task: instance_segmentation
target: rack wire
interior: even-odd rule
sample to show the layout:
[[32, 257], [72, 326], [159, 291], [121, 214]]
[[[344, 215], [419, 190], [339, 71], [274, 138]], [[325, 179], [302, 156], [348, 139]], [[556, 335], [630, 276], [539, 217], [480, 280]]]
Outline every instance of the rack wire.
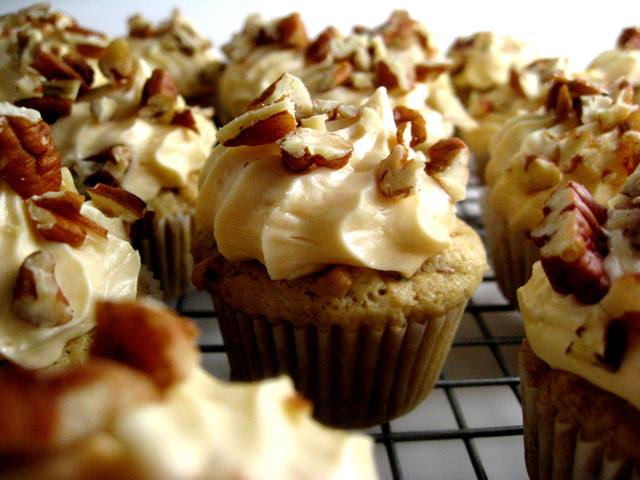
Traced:
[[[517, 351], [523, 337], [519, 314], [497, 291], [493, 275], [489, 271], [475, 296], [469, 302], [461, 326], [461, 331], [454, 341], [449, 359], [434, 390], [423, 410], [433, 409], [429, 414], [438, 418], [435, 426], [426, 426], [419, 420], [406, 419], [401, 427], [394, 421], [366, 431], [376, 442], [376, 460], [381, 479], [410, 480], [417, 478], [509, 478], [526, 478], [522, 459], [518, 458], [505, 462], [503, 455], [522, 457], [522, 423], [520, 412], [519, 378], [517, 374]], [[229, 378], [230, 371], [215, 315], [208, 298], [202, 294], [190, 293], [171, 303], [181, 314], [192, 318], [202, 327], [201, 348], [205, 367], [221, 378]], [[482, 411], [469, 414], [469, 406], [479, 402], [484, 410], [495, 408], [498, 413], [505, 407], [502, 401], [495, 405], [485, 405], [494, 400], [483, 398], [483, 393], [495, 388], [508, 389], [515, 399], [510, 409], [519, 411], [510, 416], [507, 422], [496, 419], [489, 423], [477, 420], [478, 416], [487, 417]], [[481, 221], [479, 201], [483, 188], [473, 179], [465, 201], [458, 206], [459, 216], [472, 226], [484, 240], [484, 229]], [[445, 398], [454, 420], [449, 423], [443, 422], [439, 410], [445, 402], [435, 407], [429, 405], [431, 397]], [[480, 442], [494, 438], [505, 439], [513, 447], [505, 453], [503, 449], [480, 449]], [[437, 445], [437, 452], [444, 452], [444, 465], [426, 465], [430, 458], [422, 458], [422, 453]], [[493, 368], [478, 368], [477, 353], [486, 360], [492, 358]]]

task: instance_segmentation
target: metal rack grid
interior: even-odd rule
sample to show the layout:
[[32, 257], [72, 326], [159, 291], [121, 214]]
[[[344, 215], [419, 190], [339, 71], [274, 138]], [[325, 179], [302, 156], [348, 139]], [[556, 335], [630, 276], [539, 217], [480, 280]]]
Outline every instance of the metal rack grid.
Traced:
[[[381, 479], [408, 480], [423, 478], [452, 478], [505, 479], [526, 478], [522, 448], [522, 425], [517, 367], [517, 353], [523, 334], [521, 321], [518, 313], [498, 292], [492, 272], [488, 272], [474, 297], [470, 300], [447, 362], [432, 394], [416, 410], [401, 418], [366, 431], [376, 442], [376, 460]], [[205, 368], [221, 378], [228, 379], [230, 371], [221, 337], [209, 298], [201, 293], [190, 293], [170, 303], [182, 314], [193, 318], [201, 327], [201, 348]], [[484, 230], [481, 223], [479, 200], [483, 188], [472, 180], [466, 200], [459, 205], [459, 215], [484, 238]], [[500, 440], [497, 444], [484, 444], [490, 439]]]

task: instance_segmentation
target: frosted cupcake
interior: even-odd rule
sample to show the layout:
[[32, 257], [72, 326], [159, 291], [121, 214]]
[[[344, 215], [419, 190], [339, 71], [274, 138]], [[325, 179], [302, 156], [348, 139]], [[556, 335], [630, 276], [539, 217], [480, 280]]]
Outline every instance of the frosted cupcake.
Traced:
[[0, 16], [0, 101], [17, 102], [19, 105], [39, 110], [46, 122], [51, 123], [62, 116], [69, 114], [73, 102], [77, 96], [102, 83], [103, 79], [97, 65], [99, 57], [103, 55], [109, 40], [105, 35], [80, 26], [74, 19], [61, 12], [51, 11], [47, 4], [39, 4], [16, 12]]
[[[0, 358], [29, 369], [40, 369], [54, 365], [59, 366], [80, 361], [86, 354], [90, 333], [94, 325], [94, 302], [100, 298], [132, 299], [136, 297], [140, 263], [140, 256], [130, 245], [122, 218], [133, 219], [143, 214], [142, 210], [132, 212], [124, 199], [128, 199], [127, 193], [119, 190], [120, 198], [105, 198], [104, 190], [95, 191], [96, 203], [89, 204], [76, 192], [69, 174], [61, 168], [59, 155], [53, 143], [48, 127], [41, 119], [37, 111], [19, 108], [3, 102], [0, 106], [0, 201], [2, 207], [0, 239], [4, 259], [0, 268], [0, 297], [3, 306], [0, 318]], [[105, 199], [112, 208], [104, 208]], [[102, 206], [104, 213], [96, 206]]]
[[429, 124], [432, 141], [452, 136], [454, 124], [466, 125], [472, 122], [455, 96], [448, 77], [449, 62], [439, 54], [427, 30], [403, 11], [395, 11], [386, 23], [374, 29], [357, 27], [351, 35], [344, 36], [335, 28], [329, 27], [312, 40], [308, 40], [303, 22], [297, 14], [269, 22], [261, 22], [257, 17], [250, 17], [243, 32], [235, 36], [231, 43], [224, 48], [230, 60], [220, 79], [220, 112], [225, 122], [242, 113], [249, 103], [284, 72], [295, 74], [302, 79], [314, 99], [324, 99], [346, 104], [358, 105], [372, 95], [379, 86], [386, 86], [394, 106], [405, 106], [419, 111]]
[[635, 379], [640, 368], [637, 320], [640, 313], [640, 299], [638, 236], [640, 221], [638, 198], [640, 191], [640, 171], [636, 170], [619, 193], [610, 202], [608, 209], [598, 204], [584, 187], [572, 182], [556, 189], [546, 202], [544, 221], [531, 234], [541, 250], [541, 260], [534, 265], [532, 278], [517, 292], [526, 332], [526, 340], [521, 353], [521, 369], [527, 470], [532, 479], [604, 478], [630, 479], [638, 477], [640, 462], [640, 397]]
[[468, 149], [457, 139], [443, 140], [423, 150], [424, 124], [416, 120], [395, 121], [393, 107], [385, 89], [381, 88], [359, 108], [316, 114], [308, 92], [298, 78], [286, 74], [265, 91], [250, 110], [218, 131], [218, 143], [202, 173], [196, 212], [194, 283], [211, 294], [220, 322], [234, 378], [248, 380], [289, 373], [302, 393], [314, 401], [316, 417], [329, 424], [356, 427], [376, 424], [406, 413], [425, 397], [435, 383], [467, 301], [481, 279], [486, 259], [479, 236], [455, 216], [455, 203], [465, 197]]
[[186, 106], [183, 98], [178, 94], [176, 84], [166, 70], [159, 69], [151, 70], [145, 62], [132, 56], [125, 41], [119, 38], [111, 43], [100, 60], [100, 68], [109, 79], [109, 83], [91, 90], [73, 103], [71, 113], [52, 124], [53, 135], [65, 165], [69, 166], [80, 190], [101, 183], [122, 188], [138, 197], [147, 204], [149, 212], [144, 222], [137, 223], [132, 235], [135, 247], [140, 250], [143, 261], [161, 282], [162, 288], [168, 296], [174, 296], [184, 291], [190, 283], [192, 260], [189, 251], [193, 211], [197, 188], [197, 177], [215, 141], [215, 131], [210, 111]]
[[488, 188], [483, 211], [498, 285], [509, 300], [515, 302], [517, 288], [524, 284], [530, 276], [532, 264], [537, 260], [538, 250], [529, 238], [531, 232], [542, 219], [544, 201], [554, 187], [567, 180], [574, 180], [584, 185], [599, 202], [605, 202], [617, 192], [638, 163], [637, 150], [639, 125], [637, 108], [632, 102], [632, 88], [622, 81], [607, 92], [594, 84], [576, 77], [568, 78], [561, 77], [554, 80], [547, 94], [545, 110], [519, 116], [507, 122], [494, 138], [490, 159], [486, 171]]
[[227, 384], [208, 375], [198, 364], [198, 352], [194, 342], [196, 331], [192, 323], [156, 305], [128, 303], [101, 303], [96, 306], [98, 327], [91, 357], [86, 363], [60, 373], [35, 375], [16, 369], [0, 367], [0, 420], [4, 427], [0, 435], [0, 475], [9, 478], [81, 479], [90, 478], [125, 478], [139, 480], [166, 478], [219, 480], [276, 478], [281, 479], [376, 479], [371, 440], [360, 434], [352, 434], [326, 429], [310, 418], [310, 403], [296, 394], [290, 381], [284, 377], [253, 384]]
[[166, 70], [174, 79], [179, 93], [184, 96], [189, 104], [197, 104], [212, 105], [221, 64], [216, 59], [212, 51], [212, 46], [208, 39], [198, 32], [195, 28], [178, 10], [174, 10], [170, 18], [156, 26], [140, 15], [136, 15], [130, 18], [128, 23], [129, 29], [127, 40], [130, 46], [132, 54], [145, 60], [152, 69], [159, 68]]

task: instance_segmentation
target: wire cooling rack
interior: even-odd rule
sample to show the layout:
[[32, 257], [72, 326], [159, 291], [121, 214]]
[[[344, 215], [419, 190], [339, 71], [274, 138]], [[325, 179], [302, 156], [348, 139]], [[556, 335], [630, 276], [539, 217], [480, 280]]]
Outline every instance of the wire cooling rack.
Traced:
[[[526, 479], [522, 437], [522, 419], [517, 371], [517, 353], [523, 337], [523, 329], [519, 313], [503, 299], [495, 283], [492, 272], [488, 272], [478, 290], [469, 303], [439, 381], [430, 396], [413, 411], [401, 418], [366, 431], [374, 438], [376, 462], [381, 479], [403, 480], [426, 479]], [[220, 378], [229, 379], [230, 371], [223, 343], [209, 297], [201, 293], [189, 293], [170, 303], [183, 315], [193, 318], [201, 327], [200, 345], [205, 368]], [[479, 201], [483, 187], [472, 181], [467, 193], [467, 199], [459, 205], [459, 215], [484, 237], [484, 229], [481, 222]]]

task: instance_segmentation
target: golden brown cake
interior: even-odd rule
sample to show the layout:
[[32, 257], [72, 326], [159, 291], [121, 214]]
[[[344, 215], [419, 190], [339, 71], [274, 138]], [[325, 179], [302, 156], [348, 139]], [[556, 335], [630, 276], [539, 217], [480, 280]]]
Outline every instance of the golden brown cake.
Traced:
[[410, 410], [429, 393], [442, 366], [468, 298], [480, 282], [486, 261], [481, 241], [471, 229], [455, 217], [455, 203], [465, 197], [468, 150], [459, 139], [443, 140], [425, 148], [420, 113], [403, 111], [411, 120], [395, 122], [393, 105], [382, 87], [360, 107], [316, 114], [308, 92], [299, 79], [285, 74], [262, 94], [254, 108], [219, 130], [219, 142], [202, 173], [196, 215], [194, 283], [212, 295], [227, 348], [234, 379], [257, 379], [288, 372], [300, 390], [314, 401], [316, 417], [329, 424], [358, 427], [384, 422]]
[[527, 469], [532, 479], [607, 478], [629, 479], [638, 477], [640, 461], [640, 391], [635, 380], [640, 366], [638, 320], [640, 316], [638, 262], [640, 255], [637, 242], [640, 223], [640, 213], [637, 200], [640, 193], [640, 170], [636, 170], [606, 208], [598, 204], [585, 188], [573, 182], [558, 187], [546, 201], [544, 220], [531, 234], [540, 249], [540, 261], [534, 265], [532, 278], [517, 291], [527, 339], [521, 351], [521, 368]]

